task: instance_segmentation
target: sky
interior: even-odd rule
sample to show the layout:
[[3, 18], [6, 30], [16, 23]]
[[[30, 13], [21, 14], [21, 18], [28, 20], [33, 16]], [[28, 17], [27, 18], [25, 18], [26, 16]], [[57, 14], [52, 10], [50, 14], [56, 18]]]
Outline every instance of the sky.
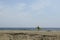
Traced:
[[39, 25], [40, 27], [45, 28], [60, 28], [60, 0], [0, 0], [0, 27], [35, 27]]

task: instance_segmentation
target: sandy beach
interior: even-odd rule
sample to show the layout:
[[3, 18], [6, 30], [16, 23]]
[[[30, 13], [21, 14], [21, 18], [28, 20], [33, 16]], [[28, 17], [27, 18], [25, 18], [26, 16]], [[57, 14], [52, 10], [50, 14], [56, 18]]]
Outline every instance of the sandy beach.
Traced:
[[43, 31], [31, 30], [0, 30], [0, 40], [60, 40], [60, 31]]

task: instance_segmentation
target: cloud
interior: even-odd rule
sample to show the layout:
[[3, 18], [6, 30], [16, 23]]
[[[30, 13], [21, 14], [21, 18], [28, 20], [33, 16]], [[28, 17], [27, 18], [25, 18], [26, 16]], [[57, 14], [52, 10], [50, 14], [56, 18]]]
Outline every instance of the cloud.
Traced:
[[[22, 3], [18, 3], [13, 6], [9, 6], [4, 4], [2, 5], [1, 3], [0, 8], [0, 16], [2, 13], [2, 17], [3, 15], [8, 16], [12, 16], [10, 15], [15, 16], [19, 13], [21, 14], [21, 12], [23, 12], [25, 8], [26, 4]], [[4, 5], [5, 5], [5, 6], [4, 7]]]
[[13, 6], [9, 6], [4, 4], [2, 5], [3, 4], [0, 5], [1, 9], [0, 10], [0, 20], [1, 18], [0, 23], [0, 27], [12, 27], [16, 26], [14, 27], [19, 26], [25, 26], [23, 25], [28, 26], [26, 25], [27, 23], [30, 24], [28, 23], [29, 21], [32, 22], [29, 20], [32, 20], [32, 18], [30, 14], [28, 14], [30, 13], [26, 11], [25, 13], [26, 8], [27, 4], [23, 3], [17, 3]]
[[27, 4], [25, 3], [17, 3], [15, 6], [17, 10], [21, 10], [20, 11], [25, 9]]
[[[56, 17], [57, 15], [56, 14], [57, 13], [57, 10], [54, 10], [54, 9], [56, 5], [54, 6], [54, 3], [49, 0], [31, 0], [31, 1], [18, 1], [18, 0], [17, 1], [15, 0], [15, 1], [12, 1], [12, 0], [11, 1], [0, 1], [0, 27], [3, 27], [4, 26], [4, 27], [10, 27], [11, 26], [11, 27], [18, 26], [19, 27], [20, 26], [20, 27], [23, 27], [26, 26], [27, 28], [28, 26], [30, 27], [30, 26], [32, 27], [32, 26], [37, 26], [37, 25], [45, 26], [46, 27], [46, 26], [55, 26], [54, 23], [58, 18]], [[12, 3], [11, 2], [12, 1]], [[53, 9], [53, 10], [52, 10]], [[56, 12], [55, 11], [56, 11]], [[60, 12], [59, 13], [60, 13]], [[55, 14], [54, 13], [55, 13]], [[59, 17], [60, 17], [60, 16]], [[54, 20], [55, 20], [55, 21]], [[59, 20], [58, 21], [59, 21]], [[54, 22], [53, 21], [54, 21]], [[52, 24], [51, 24], [52, 23]]]
[[33, 3], [31, 3], [33, 4], [29, 6], [33, 9], [31, 10], [40, 10], [49, 6], [50, 4], [51, 3], [47, 0], [37, 0]]

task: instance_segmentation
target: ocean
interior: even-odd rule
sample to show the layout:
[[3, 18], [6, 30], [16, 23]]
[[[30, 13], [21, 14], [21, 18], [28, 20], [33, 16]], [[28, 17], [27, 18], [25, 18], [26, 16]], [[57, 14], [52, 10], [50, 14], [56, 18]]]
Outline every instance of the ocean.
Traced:
[[[0, 30], [35, 30], [35, 28], [0, 28]], [[60, 31], [60, 28], [41, 28], [41, 30], [54, 30], [52, 31], [56, 30], [54, 31]]]

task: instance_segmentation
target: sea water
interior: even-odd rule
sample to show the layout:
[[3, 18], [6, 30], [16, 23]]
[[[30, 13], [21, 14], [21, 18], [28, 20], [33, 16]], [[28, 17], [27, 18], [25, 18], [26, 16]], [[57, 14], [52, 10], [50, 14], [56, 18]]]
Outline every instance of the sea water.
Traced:
[[[0, 30], [35, 30], [35, 28], [0, 28]], [[51, 30], [60, 31], [60, 28], [42, 28], [39, 30]]]

